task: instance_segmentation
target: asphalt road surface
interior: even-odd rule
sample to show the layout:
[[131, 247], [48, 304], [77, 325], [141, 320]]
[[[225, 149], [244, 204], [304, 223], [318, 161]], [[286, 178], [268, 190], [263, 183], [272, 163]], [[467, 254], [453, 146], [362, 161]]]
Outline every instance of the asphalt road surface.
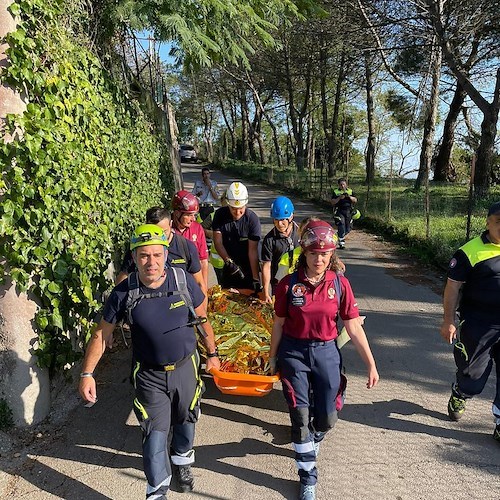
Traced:
[[[361, 310], [367, 317], [365, 327], [377, 362], [381, 380], [376, 388], [367, 391], [364, 367], [350, 342], [342, 350], [348, 378], [347, 400], [336, 427], [323, 442], [318, 460], [319, 478], [317, 496], [318, 500], [341, 499], [391, 499], [500, 500], [500, 445], [492, 439], [493, 423], [490, 404], [494, 394], [494, 380], [492, 376], [483, 394], [469, 404], [465, 415], [459, 423], [449, 421], [446, 410], [454, 369], [451, 347], [442, 342], [438, 332], [442, 311], [438, 280], [424, 269], [418, 270], [375, 236], [356, 230], [348, 237], [346, 249], [340, 251]], [[92, 409], [84, 408], [74, 390], [68, 394], [49, 423], [43, 426], [27, 448], [6, 447], [1, 458], [0, 497], [10, 499], [144, 499], [145, 485], [141, 461], [140, 432], [131, 409], [132, 389], [127, 380], [131, 351], [123, 346], [105, 355], [97, 371], [99, 401]], [[221, 395], [209, 376], [196, 436], [195, 490], [187, 495], [172, 491], [169, 499], [295, 499], [298, 492], [297, 478], [289, 436], [289, 418], [278, 383], [270, 394], [259, 399]], [[263, 223], [263, 236], [270, 228], [269, 205], [278, 192], [245, 181], [250, 193], [249, 206], [257, 212]], [[311, 204], [295, 201], [297, 220], [312, 214], [322, 214], [321, 210]], [[201, 165], [184, 167], [187, 189], [201, 174]], [[211, 176], [226, 188], [232, 180], [215, 171]]]

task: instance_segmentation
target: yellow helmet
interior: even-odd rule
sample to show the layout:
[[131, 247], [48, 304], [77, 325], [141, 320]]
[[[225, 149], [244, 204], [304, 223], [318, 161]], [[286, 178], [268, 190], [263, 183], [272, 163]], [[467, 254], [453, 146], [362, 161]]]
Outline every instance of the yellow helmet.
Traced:
[[137, 227], [132, 234], [130, 240], [130, 249], [133, 250], [138, 247], [150, 245], [162, 245], [168, 248], [168, 241], [166, 236], [164, 233], [162, 228], [154, 224], [144, 224]]

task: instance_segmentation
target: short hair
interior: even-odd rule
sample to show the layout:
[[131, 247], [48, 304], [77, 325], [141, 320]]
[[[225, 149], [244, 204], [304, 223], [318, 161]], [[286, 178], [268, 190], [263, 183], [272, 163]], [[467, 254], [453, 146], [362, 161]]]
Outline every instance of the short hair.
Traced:
[[171, 218], [169, 209], [162, 207], [150, 207], [146, 212], [146, 223], [151, 224], [157, 224], [161, 221], [166, 219], [170, 221]]
[[347, 184], [347, 180], [344, 178], [339, 178], [338, 180], [338, 184], [342, 183], [340, 182], [346, 182]]
[[203, 167], [201, 171], [203, 175], [204, 172], [209, 172], [210, 174], [210, 169], [207, 167]]

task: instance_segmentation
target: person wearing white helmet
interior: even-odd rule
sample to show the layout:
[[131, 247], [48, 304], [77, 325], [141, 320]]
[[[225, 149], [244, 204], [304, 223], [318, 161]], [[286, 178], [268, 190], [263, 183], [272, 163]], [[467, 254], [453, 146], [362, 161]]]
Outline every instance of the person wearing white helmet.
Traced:
[[228, 206], [219, 208], [216, 212], [212, 224], [214, 244], [217, 252], [224, 262], [224, 266], [220, 283], [223, 288], [253, 289], [257, 294], [263, 290], [260, 282], [259, 273], [258, 243], [261, 237], [261, 226], [259, 218], [252, 210], [247, 207], [248, 201], [248, 192], [246, 186], [240, 182], [233, 182], [226, 191], [226, 200]]

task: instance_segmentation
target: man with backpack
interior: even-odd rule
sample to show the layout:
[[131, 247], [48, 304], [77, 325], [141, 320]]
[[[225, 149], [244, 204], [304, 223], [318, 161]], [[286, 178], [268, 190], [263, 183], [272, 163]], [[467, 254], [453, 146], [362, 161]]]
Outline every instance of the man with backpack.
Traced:
[[130, 238], [130, 248], [138, 271], [114, 288], [104, 307], [103, 316], [87, 347], [80, 377], [79, 392], [86, 402], [95, 403], [97, 399], [94, 371], [107, 346], [111, 345], [115, 324], [126, 316], [131, 326], [133, 352], [135, 361], [134, 374], [134, 384], [135, 390], [134, 409], [143, 432], [143, 455], [144, 471], [147, 479], [146, 498], [150, 500], [165, 499], [172, 476], [170, 460], [181, 477], [183, 469], [194, 462], [193, 442], [178, 442], [173, 435], [170, 454], [168, 447], [168, 435], [172, 424], [194, 423], [198, 419], [200, 402], [203, 385], [199, 372], [199, 355], [197, 351], [197, 341], [193, 326], [198, 325], [207, 354], [206, 370], [220, 367], [212, 328], [206, 317], [203, 294], [190, 275], [182, 270], [167, 266], [168, 241], [161, 227], [146, 223], [135, 230]]

